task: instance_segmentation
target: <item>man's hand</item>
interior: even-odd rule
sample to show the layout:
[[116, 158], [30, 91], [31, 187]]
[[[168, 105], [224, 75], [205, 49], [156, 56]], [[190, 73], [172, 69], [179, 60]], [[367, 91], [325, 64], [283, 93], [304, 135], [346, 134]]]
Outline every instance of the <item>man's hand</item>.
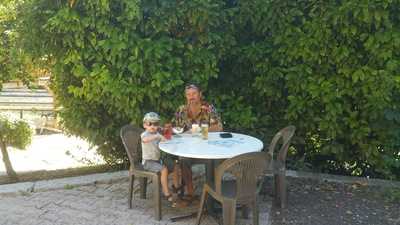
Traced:
[[210, 124], [209, 131], [210, 132], [216, 132], [223, 131], [223, 129], [222, 124], [218, 123], [213, 123], [215, 124]]

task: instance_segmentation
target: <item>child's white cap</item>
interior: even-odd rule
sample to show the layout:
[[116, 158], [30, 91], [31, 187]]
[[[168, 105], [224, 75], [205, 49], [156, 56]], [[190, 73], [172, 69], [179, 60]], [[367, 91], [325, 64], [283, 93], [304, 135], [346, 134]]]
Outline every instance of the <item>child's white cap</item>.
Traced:
[[160, 120], [160, 118], [158, 114], [154, 112], [149, 112], [147, 113], [146, 113], [143, 119], [143, 122], [159, 122]]

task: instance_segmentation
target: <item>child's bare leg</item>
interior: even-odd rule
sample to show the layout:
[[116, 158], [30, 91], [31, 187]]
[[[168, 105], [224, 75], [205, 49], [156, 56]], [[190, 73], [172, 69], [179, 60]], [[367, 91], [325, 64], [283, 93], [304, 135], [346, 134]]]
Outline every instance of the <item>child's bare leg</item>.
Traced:
[[177, 164], [175, 164], [174, 167], [173, 174], [172, 172], [173, 180], [173, 184], [175, 188], [179, 187], [181, 183], [181, 179], [179, 175], [180, 171], [178, 170], [180, 170], [180, 166]]
[[170, 194], [168, 187], [168, 169], [166, 167], [163, 167], [162, 171], [161, 169], [161, 183], [162, 189], [164, 196], [169, 196]]

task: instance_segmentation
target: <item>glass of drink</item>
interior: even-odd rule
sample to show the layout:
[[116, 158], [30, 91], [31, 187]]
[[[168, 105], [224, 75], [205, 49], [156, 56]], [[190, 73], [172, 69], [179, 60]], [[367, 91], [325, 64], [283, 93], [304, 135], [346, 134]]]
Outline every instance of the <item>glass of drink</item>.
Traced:
[[199, 127], [200, 128], [198, 124], [192, 124], [192, 127], [191, 132], [194, 137], [199, 131]]
[[208, 126], [209, 128], [208, 124], [201, 124], [201, 130], [202, 138], [206, 140], [208, 139]]
[[168, 123], [164, 125], [163, 136], [168, 140], [170, 140], [172, 137], [172, 124]]

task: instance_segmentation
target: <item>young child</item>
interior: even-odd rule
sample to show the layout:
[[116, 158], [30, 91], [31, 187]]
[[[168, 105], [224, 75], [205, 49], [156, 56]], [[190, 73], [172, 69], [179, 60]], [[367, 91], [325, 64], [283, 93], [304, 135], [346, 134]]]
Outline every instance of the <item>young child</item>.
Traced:
[[[167, 200], [173, 204], [174, 207], [173, 198], [168, 187], [168, 170], [167, 166], [162, 164], [160, 160], [160, 151], [158, 147], [159, 142], [166, 139], [158, 132], [160, 119], [158, 113], [150, 112], [145, 114], [143, 121], [143, 126], [146, 130], [141, 134], [142, 152], [142, 162], [144, 169], [154, 172], [161, 172], [161, 184], [163, 193]], [[175, 180], [176, 172], [174, 169], [174, 182]]]

